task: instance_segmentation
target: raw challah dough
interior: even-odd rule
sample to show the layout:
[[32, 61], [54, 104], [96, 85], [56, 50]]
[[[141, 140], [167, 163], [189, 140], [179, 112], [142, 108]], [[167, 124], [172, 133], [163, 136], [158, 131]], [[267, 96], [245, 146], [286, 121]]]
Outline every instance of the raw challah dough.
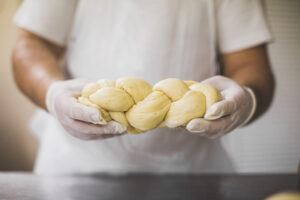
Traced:
[[83, 88], [81, 95], [78, 99], [79, 102], [85, 105], [99, 109], [102, 113], [103, 119], [99, 124], [105, 124], [111, 120], [117, 121], [127, 127], [128, 132], [135, 134], [145, 132], [154, 128], [167, 127], [172, 128], [180, 126], [184, 126], [191, 120], [195, 118], [200, 118], [204, 116], [207, 109], [212, 105], [223, 98], [217, 89], [210, 85], [193, 81], [184, 81], [174, 78], [165, 79], [157, 83], [152, 87], [148, 82], [138, 78], [125, 77], [127, 78], [121, 78], [116, 81], [106, 79], [102, 79], [96, 82], [88, 84]]
[[290, 191], [292, 192], [286, 191], [288, 192], [283, 192], [275, 194], [265, 199], [266, 200], [300, 200], [300, 193], [295, 191]]

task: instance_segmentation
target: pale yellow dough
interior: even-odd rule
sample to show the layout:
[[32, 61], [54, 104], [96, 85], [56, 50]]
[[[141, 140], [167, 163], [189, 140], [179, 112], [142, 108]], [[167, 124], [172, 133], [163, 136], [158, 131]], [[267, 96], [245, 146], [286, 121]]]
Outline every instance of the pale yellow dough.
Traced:
[[141, 130], [144, 131], [150, 130], [156, 128], [163, 120], [169, 109], [171, 102], [166, 95], [158, 91], [154, 91], [142, 101], [139, 102], [130, 109], [126, 114], [126, 116], [129, 122], [132, 126]]
[[278, 193], [267, 198], [264, 200], [300, 200], [300, 193], [298, 192], [280, 192], [282, 193]]
[[195, 81], [184, 81], [174, 78], [169, 78], [156, 83], [153, 87], [148, 83], [142, 79], [130, 77], [125, 77], [115, 81], [107, 79], [102, 79], [94, 83], [87, 84], [83, 89], [81, 95], [78, 99], [79, 102], [85, 105], [99, 109], [103, 116], [104, 120], [100, 124], [105, 124], [107, 121], [114, 120], [122, 124], [127, 127], [127, 131], [133, 134], [145, 132], [152, 129], [165, 127], [174, 128], [180, 126], [184, 126], [191, 120], [195, 118], [200, 118], [204, 116], [207, 109], [212, 105], [222, 99], [220, 92], [212, 86], [207, 84], [199, 83]]
[[167, 127], [173, 128], [184, 125], [189, 121], [192, 119], [197, 118], [203, 117], [205, 112], [205, 97], [202, 92], [190, 90], [192, 91], [190, 91], [186, 92], [184, 96], [176, 102], [172, 103], [170, 108], [167, 114], [165, 119], [165, 123]]

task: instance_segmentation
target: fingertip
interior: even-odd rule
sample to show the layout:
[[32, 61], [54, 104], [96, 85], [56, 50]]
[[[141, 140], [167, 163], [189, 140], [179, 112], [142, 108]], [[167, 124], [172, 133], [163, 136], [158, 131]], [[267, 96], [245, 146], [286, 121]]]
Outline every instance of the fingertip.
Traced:
[[195, 133], [201, 133], [205, 131], [204, 126], [201, 126], [202, 122], [202, 119], [198, 118], [192, 120], [186, 125], [186, 129], [190, 132]]
[[110, 121], [106, 126], [112, 127], [108, 129], [107, 129], [109, 133], [117, 134], [121, 134], [125, 132], [128, 129], [125, 126], [120, 123], [119, 123], [115, 121]]
[[97, 113], [90, 115], [90, 119], [89, 121], [94, 124], [105, 125], [107, 124], [106, 120], [103, 119], [101, 112], [98, 111]]
[[204, 119], [211, 120], [216, 120], [220, 118], [231, 114], [234, 112], [235, 112], [236, 108], [235, 102], [231, 100], [223, 100], [221, 101], [216, 103], [211, 106], [207, 111], [204, 117]]
[[102, 124], [100, 125], [106, 124], [106, 122], [103, 118], [101, 113], [98, 109], [84, 105], [76, 101], [74, 101], [71, 107], [70, 116], [73, 120], [74, 119], [78, 120], [95, 124]]
[[209, 108], [206, 112], [204, 118], [208, 120], [213, 120], [218, 119], [223, 116], [224, 113], [221, 107], [218, 105], [221, 105], [217, 103], [215, 104], [210, 107]]

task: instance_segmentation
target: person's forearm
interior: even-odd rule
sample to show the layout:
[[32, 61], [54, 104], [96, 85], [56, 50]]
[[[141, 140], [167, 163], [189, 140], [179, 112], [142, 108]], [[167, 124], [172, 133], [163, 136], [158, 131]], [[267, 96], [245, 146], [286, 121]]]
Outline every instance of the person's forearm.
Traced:
[[[257, 118], [261, 115], [267, 110], [271, 103], [274, 91], [275, 83], [268, 59], [268, 56], [265, 47], [258, 47], [251, 50], [246, 53], [242, 53], [239, 55], [239, 60], [244, 60], [244, 62], [237, 61], [237, 67], [225, 68], [224, 75], [232, 79], [241, 85], [251, 88], [254, 92], [257, 100], [257, 108], [254, 116], [251, 121], [251, 122]], [[236, 64], [233, 62], [228, 63], [224, 63], [227, 64]], [[229, 69], [231, 70], [225, 70]]]
[[251, 76], [251, 74], [258, 73], [264, 74], [263, 73], [265, 72], [258, 70], [255, 71], [252, 69], [256, 67], [250, 65], [244, 67], [233, 75], [228, 77], [230, 77], [231, 78], [241, 85], [248, 87], [253, 90], [254, 93], [256, 97], [257, 103], [257, 107], [254, 116], [251, 121], [255, 120], [257, 118], [261, 115], [267, 110], [271, 103], [272, 98], [274, 89], [274, 81], [273, 76], [268, 75], [270, 74], [266, 74], [263, 76]]
[[25, 31], [22, 32], [16, 43], [12, 56], [14, 77], [17, 84], [24, 94], [30, 98], [33, 102], [42, 107], [46, 109], [46, 104], [45, 100], [47, 91], [47, 89], [51, 83], [55, 81], [64, 79], [64, 75], [59, 68], [58, 60], [61, 50], [60, 48], [55, 45], [51, 44], [44, 40], [36, 36]]

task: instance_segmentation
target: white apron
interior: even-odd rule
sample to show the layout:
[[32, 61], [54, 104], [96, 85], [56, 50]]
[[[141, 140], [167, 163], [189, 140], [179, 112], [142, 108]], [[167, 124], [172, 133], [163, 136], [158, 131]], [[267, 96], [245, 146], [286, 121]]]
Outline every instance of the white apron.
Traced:
[[[72, 18], [71, 33], [65, 43], [67, 46], [66, 67], [71, 77], [82, 77], [94, 79], [109, 78], [114, 79], [127, 76], [142, 78], [152, 84], [163, 79], [173, 77], [185, 80], [194, 80], [199, 81], [215, 75], [218, 69], [216, 59], [216, 22], [214, 1], [204, 0], [83, 0], [79, 1], [67, 0], [76, 4], [73, 17], [69, 12], [57, 8], [54, 4], [59, 4], [60, 8], [66, 3], [57, 0], [53, 1], [43, 1], [39, 8], [41, 13], [29, 14], [30, 2], [35, 0], [29, 0], [26, 6], [26, 1], [15, 20], [18, 25], [33, 31], [57, 43], [64, 44], [64, 34], [55, 30], [56, 23], [62, 23]], [[229, 157], [222, 147], [219, 139], [211, 140], [179, 130], [166, 128], [154, 130], [138, 135], [126, 135], [109, 139], [93, 141], [83, 141], [69, 135], [52, 116], [40, 111], [32, 121], [31, 126], [39, 136], [41, 144], [36, 163], [35, 172], [41, 174], [92, 173], [133, 173], [137, 172], [168, 173], [234, 172], [234, 168]], [[221, 49], [230, 51], [241, 47], [227, 42], [221, 45]], [[34, 25], [29, 21], [31, 15], [32, 21], [42, 19], [41, 26], [35, 21]], [[58, 24], [57, 29], [63, 31], [67, 25]], [[45, 30], [45, 21], [50, 26], [52, 30]], [[55, 16], [51, 13], [49, 9], [56, 10]], [[52, 4], [45, 9], [45, 4]], [[60, 14], [65, 17], [59, 20]], [[243, 43], [244, 47], [251, 44]], [[39, 5], [35, 2], [33, 7]], [[52, 20], [47, 20], [53, 16]]]

